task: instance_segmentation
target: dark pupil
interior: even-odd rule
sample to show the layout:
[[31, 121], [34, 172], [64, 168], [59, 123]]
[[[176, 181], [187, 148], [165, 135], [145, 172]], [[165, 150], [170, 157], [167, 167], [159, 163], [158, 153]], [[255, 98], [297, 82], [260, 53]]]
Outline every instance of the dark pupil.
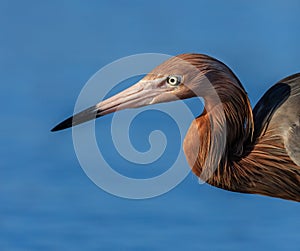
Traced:
[[171, 78], [171, 83], [175, 83], [176, 81], [176, 79], [175, 78]]

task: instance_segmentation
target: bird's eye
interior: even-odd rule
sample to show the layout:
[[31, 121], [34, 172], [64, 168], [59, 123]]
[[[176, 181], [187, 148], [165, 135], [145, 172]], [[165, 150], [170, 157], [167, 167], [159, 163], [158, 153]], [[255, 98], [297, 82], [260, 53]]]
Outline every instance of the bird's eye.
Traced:
[[179, 85], [181, 82], [181, 77], [179, 76], [169, 76], [167, 79], [167, 83], [170, 85], [175, 86]]

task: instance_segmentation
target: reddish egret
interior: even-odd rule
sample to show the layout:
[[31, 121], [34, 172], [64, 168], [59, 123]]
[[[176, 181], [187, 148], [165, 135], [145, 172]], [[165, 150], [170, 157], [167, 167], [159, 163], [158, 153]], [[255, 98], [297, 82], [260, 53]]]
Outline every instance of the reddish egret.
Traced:
[[[125, 108], [132, 108], [169, 101], [194, 97], [195, 95], [203, 97], [205, 104], [203, 113], [193, 121], [184, 141], [183, 147], [188, 162], [194, 174], [201, 177], [201, 173], [210, 168], [208, 158], [217, 159], [216, 168], [207, 179], [207, 183], [220, 188], [236, 192], [260, 194], [289, 200], [300, 201], [300, 73], [285, 78], [274, 85], [267, 91], [252, 110], [247, 94], [235, 74], [223, 63], [209, 56], [200, 54], [183, 54], [172, 58], [159, 65], [135, 85], [67, 119], [52, 129], [52, 131], [58, 131]], [[218, 138], [211, 133], [212, 128], [219, 128], [225, 139], [224, 149], [221, 153], [217, 151]], [[212, 93], [203, 79], [208, 79], [218, 96], [221, 103], [216, 103]], [[217, 108], [221, 105], [225, 120], [221, 119]], [[183, 62], [193, 66], [197, 71], [190, 70]]]

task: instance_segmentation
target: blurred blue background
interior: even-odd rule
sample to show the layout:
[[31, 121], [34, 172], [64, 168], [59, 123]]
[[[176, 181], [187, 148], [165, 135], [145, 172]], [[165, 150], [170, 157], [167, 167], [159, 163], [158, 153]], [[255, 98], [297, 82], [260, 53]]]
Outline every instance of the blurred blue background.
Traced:
[[[247, 89], [252, 105], [256, 103], [261, 95], [275, 82], [288, 75], [300, 71], [300, 34], [300, 1], [185, 1], [177, 3], [173, 1], [2, 1], [0, 3], [0, 68], [2, 121], [1, 126], [0, 223], [0, 250], [207, 250], [299, 250], [300, 242], [300, 207], [298, 203], [255, 195], [244, 195], [225, 191], [206, 185], [199, 185], [197, 179], [191, 174], [178, 186], [169, 193], [153, 199], [136, 201], [118, 198], [104, 192], [91, 182], [80, 167], [73, 149], [71, 130], [58, 133], [50, 133], [50, 129], [58, 122], [71, 114], [78, 94], [86, 82], [98, 69], [119, 58], [137, 53], [154, 52], [174, 55], [186, 52], [205, 53], [220, 59], [232, 68]], [[109, 118], [104, 118], [96, 124], [109, 124]], [[137, 122], [142, 127], [147, 122], [146, 118]], [[150, 123], [154, 130], [160, 124], [154, 121]]]

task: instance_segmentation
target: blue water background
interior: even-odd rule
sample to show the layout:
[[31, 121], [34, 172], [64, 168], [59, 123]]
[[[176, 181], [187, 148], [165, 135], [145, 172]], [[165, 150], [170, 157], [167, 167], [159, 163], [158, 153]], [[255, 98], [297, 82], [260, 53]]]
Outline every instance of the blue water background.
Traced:
[[[300, 250], [300, 204], [256, 195], [246, 195], [228, 192], [205, 185], [199, 185], [197, 179], [191, 174], [177, 187], [165, 195], [147, 200], [131, 200], [119, 198], [106, 193], [93, 184], [80, 167], [73, 148], [71, 130], [53, 134], [49, 131], [55, 124], [72, 113], [77, 96], [86, 82], [98, 69], [119, 58], [137, 53], [156, 52], [174, 55], [186, 52], [195, 52], [209, 54], [223, 61], [231, 67], [247, 89], [252, 105], [256, 103], [261, 95], [275, 82], [288, 75], [300, 71], [300, 36], [299, 1], [135, 1], [2, 1], [0, 3], [0, 98], [1, 105], [0, 216], [0, 250], [216, 250]], [[135, 122], [137, 138], [133, 140], [138, 148], [147, 150], [147, 140], [139, 141], [144, 127], [167, 129], [155, 120], [144, 119]], [[96, 122], [99, 128], [109, 124], [109, 116]], [[135, 175], [139, 167], [128, 165], [128, 174]], [[113, 164], [118, 168], [120, 159], [111, 157]], [[192, 109], [197, 110], [198, 106], [191, 102]], [[145, 174], [150, 175], [148, 167]]]

